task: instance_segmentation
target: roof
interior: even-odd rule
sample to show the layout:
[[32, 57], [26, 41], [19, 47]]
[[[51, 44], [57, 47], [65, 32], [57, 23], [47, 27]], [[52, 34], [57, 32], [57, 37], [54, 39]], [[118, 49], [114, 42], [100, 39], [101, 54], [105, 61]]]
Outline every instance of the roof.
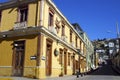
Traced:
[[78, 23], [73, 23], [73, 25], [72, 23], [73, 27], [75, 27], [79, 28], [80, 31], [84, 31], [83, 30]]

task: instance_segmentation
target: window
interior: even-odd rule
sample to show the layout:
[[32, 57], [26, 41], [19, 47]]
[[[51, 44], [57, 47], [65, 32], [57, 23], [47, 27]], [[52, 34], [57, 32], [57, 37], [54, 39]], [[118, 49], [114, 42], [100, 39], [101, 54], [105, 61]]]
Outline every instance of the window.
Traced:
[[1, 25], [2, 14], [1, 10], [0, 13], [0, 23]]
[[79, 70], [79, 62], [76, 60], [75, 59], [76, 63], [75, 61], [76, 65], [76, 69]]
[[72, 41], [72, 30], [70, 30], [70, 44]]
[[51, 8], [49, 8], [49, 15], [48, 22], [48, 26], [53, 26], [53, 25], [54, 19], [53, 21], [54, 17], [54, 10]]
[[53, 26], [53, 16], [50, 12], [49, 15], [48, 26]]
[[78, 47], [77, 44], [77, 35], [75, 39], [76, 43], [76, 47]]
[[28, 6], [24, 6], [26, 7], [20, 7], [19, 10], [19, 21], [22, 22], [27, 21], [28, 15]]
[[68, 64], [70, 67], [70, 57], [71, 59], [70, 53], [68, 53]]
[[59, 64], [62, 64], [62, 54], [63, 50], [60, 49], [59, 60]]
[[62, 25], [62, 36], [65, 36], [65, 27], [66, 26]]
[[85, 44], [83, 44], [83, 54], [85, 54]]
[[82, 43], [80, 39], [80, 51], [81, 49]]

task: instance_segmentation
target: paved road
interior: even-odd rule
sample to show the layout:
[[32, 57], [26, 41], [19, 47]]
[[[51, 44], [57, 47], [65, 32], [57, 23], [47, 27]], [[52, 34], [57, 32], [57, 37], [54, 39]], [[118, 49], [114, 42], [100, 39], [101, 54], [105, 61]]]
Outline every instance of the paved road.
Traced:
[[79, 76], [79, 78], [76, 78], [76, 76], [72, 76], [59, 78], [49, 78], [45, 80], [120, 80], [120, 75], [114, 70], [113, 69], [111, 65], [111, 62], [110, 61], [106, 61], [109, 62], [105, 65], [102, 65], [101, 67], [96, 70], [92, 72], [87, 75], [83, 76], [84, 77]]
[[102, 75], [89, 75], [82, 78], [77, 79], [79, 80], [120, 80], [120, 76], [114, 76]]
[[11, 77], [11, 79], [10, 78], [8, 79], [0, 79], [0, 80], [120, 80], [120, 76], [115, 76], [101, 75], [87, 75], [83, 77], [76, 78], [76, 76], [68, 76], [56, 78], [52, 78], [42, 79], [33, 79], [25, 78], [15, 77]]
[[59, 77], [53, 78], [39, 79], [33, 79], [21, 77], [0, 77], [0, 80], [120, 80], [120, 75], [119, 75], [113, 70], [109, 61], [108, 60], [108, 64], [101, 67], [87, 75], [83, 76], [82, 78], [80, 75], [78, 79], [75, 75], [69, 76]]
[[90, 74], [91, 75], [105, 75], [108, 76], [106, 75], [111, 76], [119, 76], [119, 74], [113, 69], [110, 61], [106, 61], [109, 62], [105, 65], [103, 65], [97, 69], [97, 70]]

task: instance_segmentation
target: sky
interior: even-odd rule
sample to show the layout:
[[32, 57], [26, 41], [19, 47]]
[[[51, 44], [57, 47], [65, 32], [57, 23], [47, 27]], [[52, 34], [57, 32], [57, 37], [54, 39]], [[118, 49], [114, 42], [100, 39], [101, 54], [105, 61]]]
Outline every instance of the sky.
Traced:
[[0, 0], [1, 4], [3, 2], [9, 1], [7, 0]]
[[[87, 34], [90, 40], [94, 40], [108, 38], [115, 38], [117, 37], [116, 30], [116, 23], [118, 23], [118, 27], [120, 27], [120, 0], [53, 0], [53, 1], [57, 7], [67, 19], [71, 24], [74, 23], [78, 23], [81, 27]], [[3, 2], [7, 0], [5, 0], [0, 0], [0, 2]]]
[[118, 23], [118, 27], [120, 27], [120, 0], [53, 0], [56, 5], [58, 8], [63, 14], [70, 22], [71, 23], [79, 23], [79, 24], [81, 27], [87, 34], [90, 40], [93, 40], [107, 38], [115, 38], [117, 37], [116, 30], [117, 30], [116, 27], [116, 23]]

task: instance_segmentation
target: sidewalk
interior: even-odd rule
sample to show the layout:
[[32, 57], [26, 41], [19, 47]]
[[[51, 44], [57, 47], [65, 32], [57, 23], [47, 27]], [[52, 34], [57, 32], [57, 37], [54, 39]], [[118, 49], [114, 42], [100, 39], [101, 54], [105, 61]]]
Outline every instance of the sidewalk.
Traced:
[[23, 77], [6, 77], [0, 76], [0, 80], [80, 80], [80, 78], [82, 78], [79, 74], [79, 78], [76, 77], [76, 75], [70, 75], [72, 76], [68, 76], [58, 77], [50, 77], [43, 79], [34, 79]]
[[3, 76], [0, 76], [0, 80], [37, 80], [39, 79], [34, 79], [23, 77], [18, 77], [6, 76], [7, 77]]
[[[78, 79], [76, 75], [71, 75], [72, 76], [54, 77], [54, 78], [46, 78], [45, 80], [80, 80], [81, 76], [79, 75], [79, 78]], [[44, 79], [43, 80], [44, 80]]]

